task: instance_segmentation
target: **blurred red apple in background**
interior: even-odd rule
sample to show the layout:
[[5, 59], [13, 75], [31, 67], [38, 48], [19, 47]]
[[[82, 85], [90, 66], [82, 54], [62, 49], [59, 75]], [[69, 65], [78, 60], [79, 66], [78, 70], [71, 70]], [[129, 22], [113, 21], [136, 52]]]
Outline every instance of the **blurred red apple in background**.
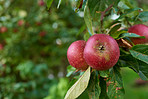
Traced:
[[7, 30], [7, 27], [3, 26], [0, 28], [0, 33], [4, 33], [7, 32], [8, 28]]

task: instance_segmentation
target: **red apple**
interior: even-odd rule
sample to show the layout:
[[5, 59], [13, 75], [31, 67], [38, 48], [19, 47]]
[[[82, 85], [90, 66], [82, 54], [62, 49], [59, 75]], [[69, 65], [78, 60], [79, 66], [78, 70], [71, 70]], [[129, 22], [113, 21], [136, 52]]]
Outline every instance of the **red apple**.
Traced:
[[40, 37], [43, 37], [47, 34], [46, 33], [45, 31], [41, 31], [39, 34]]
[[3, 33], [7, 32], [7, 27], [3, 26], [0, 28], [0, 33]]
[[80, 40], [73, 42], [69, 47], [67, 51], [67, 57], [70, 64], [71, 65], [79, 70], [86, 70], [88, 67], [88, 65], [85, 60], [83, 56], [83, 53], [86, 42], [83, 40]]
[[131, 38], [131, 40], [135, 45], [138, 44], [142, 44], [148, 42], [148, 26], [142, 24], [138, 24], [136, 25], [135, 25], [129, 28], [128, 31], [130, 33], [134, 33], [141, 36], [145, 36], [145, 38], [144, 39], [140, 38]]
[[39, 6], [44, 6], [44, 4], [45, 4], [43, 0], [39, 0], [38, 3]]
[[3, 45], [1, 43], [0, 45], [0, 50], [4, 49], [3, 48]]
[[19, 20], [17, 24], [19, 25], [17, 26], [21, 26], [24, 25], [24, 20]]
[[107, 70], [114, 66], [117, 62], [119, 58], [120, 54], [119, 46], [118, 45], [115, 39], [112, 38], [112, 37], [105, 34], [96, 34], [92, 36], [91, 36], [86, 43], [84, 50], [84, 59], [86, 60], [87, 64], [91, 66], [93, 68], [97, 70]]

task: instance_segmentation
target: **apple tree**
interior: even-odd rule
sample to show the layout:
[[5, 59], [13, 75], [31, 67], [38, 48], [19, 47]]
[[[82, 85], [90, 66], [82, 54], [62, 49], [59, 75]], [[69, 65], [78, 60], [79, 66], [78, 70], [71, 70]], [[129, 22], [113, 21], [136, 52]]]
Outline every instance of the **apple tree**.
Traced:
[[[71, 0], [67, 0], [74, 10], [78, 15], [84, 18], [84, 25], [80, 29], [83, 34], [83, 38], [86, 42], [85, 48], [79, 44], [71, 45], [68, 50], [67, 55], [69, 61], [71, 65], [67, 66], [67, 77], [71, 77], [74, 79], [70, 83], [71, 86], [65, 95], [65, 99], [72, 99], [77, 98], [84, 92], [88, 93], [90, 99], [113, 99], [117, 98], [118, 99], [123, 98], [125, 92], [122, 79], [121, 72], [120, 74], [122, 68], [127, 67], [131, 69], [140, 76], [141, 80], [148, 80], [148, 44], [147, 46], [148, 40], [148, 26], [146, 26], [148, 21], [148, 11], [141, 7], [136, 7], [131, 4], [135, 2], [131, 0]], [[100, 43], [95, 42], [105, 42], [107, 43], [112, 41], [107, 41], [105, 36], [100, 38], [98, 37], [97, 41], [93, 40], [90, 41], [95, 34], [101, 35], [99, 34], [108, 35], [118, 43], [118, 47], [115, 43], [111, 43], [109, 47], [108, 45], [108, 50], [112, 49], [115, 46], [114, 50], [108, 51], [109, 52], [96, 57], [95, 56], [98, 50], [103, 49], [103, 54], [107, 49], [106, 45], [105, 47], [99, 45]], [[97, 69], [100, 68], [105, 67], [105, 60], [103, 60], [105, 57], [110, 55], [113, 56], [108, 58], [109, 62], [107, 66], [112, 64], [114, 58], [118, 60], [113, 65], [106, 69]], [[54, 0], [45, 0], [48, 10]], [[59, 0], [57, 7], [58, 9], [63, 0]], [[119, 53], [114, 51], [120, 49], [120, 56], [118, 57]], [[91, 46], [95, 43], [98, 48], [92, 48], [95, 46]], [[86, 64], [84, 66], [85, 61], [89, 65], [88, 69]], [[94, 62], [100, 64], [101, 65], [93, 65]], [[84, 68], [87, 68], [85, 72]], [[72, 54], [68, 53], [72, 52]], [[89, 54], [95, 55], [93, 56]]]

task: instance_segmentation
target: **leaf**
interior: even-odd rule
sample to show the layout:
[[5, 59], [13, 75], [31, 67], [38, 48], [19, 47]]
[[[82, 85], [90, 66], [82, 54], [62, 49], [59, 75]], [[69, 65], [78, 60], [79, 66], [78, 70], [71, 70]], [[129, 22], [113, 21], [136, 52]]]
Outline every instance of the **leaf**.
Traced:
[[87, 27], [92, 35], [94, 34], [92, 27], [92, 19], [90, 13], [90, 11], [87, 5], [87, 3], [84, 11], [84, 19]]
[[148, 22], [148, 11], [144, 11], [140, 13], [137, 18], [138, 18], [142, 21], [144, 22]]
[[95, 71], [91, 73], [91, 75], [88, 87], [87, 89], [89, 96], [90, 99], [98, 99], [100, 94], [100, 88], [98, 84], [99, 78], [98, 80], [98, 75], [97, 71]]
[[146, 64], [146, 63], [139, 60], [138, 62], [139, 64], [139, 75], [142, 80], [148, 80], [148, 64]]
[[114, 66], [114, 67], [110, 69], [110, 79], [107, 83], [108, 87], [108, 93], [107, 93], [110, 98], [110, 99], [114, 99], [117, 98], [118, 99], [123, 97], [125, 93], [123, 86], [122, 76], [121, 76], [120, 72], [119, 67], [116, 66], [118, 65]]
[[99, 99], [109, 99], [108, 94], [107, 96], [106, 86], [106, 82], [103, 77], [100, 76], [100, 80], [99, 78], [100, 82], [99, 84], [100, 84], [101, 91]]
[[112, 28], [111, 29], [109, 32], [110, 36], [113, 36], [111, 37], [115, 36], [115, 34], [117, 31], [121, 26], [121, 24], [118, 24], [116, 25]]
[[113, 68], [115, 76], [115, 78], [119, 85], [119, 87], [123, 87], [123, 83], [121, 74], [120, 73], [119, 67], [115, 66]]
[[125, 33], [121, 34], [118, 38], [118, 39], [127, 37], [131, 37], [142, 38], [146, 38], [143, 36], [141, 36], [134, 33]]
[[57, 9], [59, 8], [62, 1], [63, 0], [59, 0], [58, 4]]
[[106, 77], [104, 78], [108, 77], [109, 73], [109, 71], [107, 70], [105, 71], [99, 71], [101, 77]]
[[89, 82], [90, 76], [90, 66], [85, 72], [79, 79], [68, 91], [64, 99], [74, 99], [78, 97], [78, 96], [82, 94], [83, 91], [84, 93], [84, 91], [87, 87]]
[[53, 1], [54, 0], [45, 0], [45, 2], [47, 6], [48, 10], [49, 9]]
[[87, 41], [91, 35], [87, 32], [87, 33], [84, 34], [84, 40]]
[[137, 45], [133, 47], [132, 48], [130, 51], [131, 55], [135, 58], [140, 60], [148, 64], [148, 45]]
[[75, 72], [76, 70], [77, 69], [72, 66], [70, 64], [67, 68], [67, 73], [66, 77], [72, 76], [70, 75], [73, 74], [74, 70]]
[[118, 37], [122, 34], [127, 32], [123, 30], [119, 30], [121, 31], [117, 31], [112, 35], [111, 35], [114, 39], [118, 39]]

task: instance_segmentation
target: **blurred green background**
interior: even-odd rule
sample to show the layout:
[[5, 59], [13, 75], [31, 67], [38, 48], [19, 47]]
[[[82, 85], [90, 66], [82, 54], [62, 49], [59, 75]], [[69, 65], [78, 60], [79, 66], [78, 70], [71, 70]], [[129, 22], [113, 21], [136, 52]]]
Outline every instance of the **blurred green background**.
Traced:
[[[62, 0], [59, 10], [58, 8], [57, 10], [58, 0], [54, 0], [54, 1], [49, 10], [46, 8], [46, 4], [41, 0], [0, 0], [0, 99], [53, 99], [63, 99], [65, 94], [68, 89], [70, 85], [69, 83], [71, 79], [66, 77], [68, 63], [66, 55], [67, 49], [72, 42], [77, 40], [82, 39], [85, 32], [85, 23], [83, 17], [83, 12], [74, 13], [74, 5], [73, 0]], [[122, 72], [123, 78], [126, 94], [125, 99], [148, 99], [148, 85], [146, 84], [138, 85], [136, 81], [140, 79], [136, 73], [129, 69], [123, 67]], [[135, 6], [139, 6], [145, 9], [143, 10], [148, 10], [148, 5], [147, 1], [141, 0], [134, 1], [130, 0]], [[83, 99], [87, 99], [87, 95], [84, 93], [78, 98]]]

